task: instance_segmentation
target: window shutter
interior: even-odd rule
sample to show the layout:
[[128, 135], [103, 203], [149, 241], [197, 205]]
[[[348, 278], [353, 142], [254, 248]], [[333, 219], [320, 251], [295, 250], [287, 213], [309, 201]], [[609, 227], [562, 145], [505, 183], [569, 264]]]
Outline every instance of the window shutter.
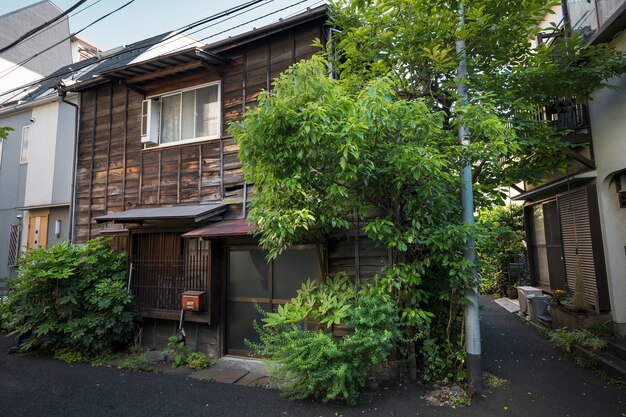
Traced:
[[146, 143], [158, 144], [159, 109], [159, 102], [154, 99], [147, 99], [142, 102], [141, 127], [141, 143]]
[[589, 206], [587, 200], [587, 191], [585, 187], [558, 197], [559, 213], [563, 243], [563, 250], [568, 288], [574, 291], [576, 278], [579, 269], [583, 279], [587, 301], [595, 306], [597, 289], [596, 280], [596, 273], [591, 232]]

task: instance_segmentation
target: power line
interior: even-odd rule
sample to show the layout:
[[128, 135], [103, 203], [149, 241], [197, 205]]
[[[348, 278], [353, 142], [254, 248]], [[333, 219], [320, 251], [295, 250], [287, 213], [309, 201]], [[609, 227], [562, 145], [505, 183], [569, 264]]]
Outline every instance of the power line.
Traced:
[[[57, 26], [62, 23], [62, 21], [58, 21], [53, 24], [38, 32], [29, 37], [29, 39], [32, 38], [40, 36], [44, 34], [49, 30]], [[75, 16], [85, 11], [103, 1], [104, 0], [97, 0], [93, 3], [88, 5], [72, 14], [69, 15], [70, 19]]]
[[8, 45], [4, 47], [0, 48], [0, 54], [19, 44], [34, 34], [45, 28], [60, 19], [66, 16], [88, 0], [80, 0], [65, 11], [61, 13], [49, 21], [44, 22], [44, 23], [30, 30]]
[[[239, 11], [245, 7], [249, 7], [264, 0], [255, 0], [245, 4], [225, 11], [180, 28], [164, 38], [148, 44], [143, 44], [139, 47], [122, 50], [114, 54], [107, 56], [108, 59], [140, 49], [154, 46], [158, 44], [163, 44], [163, 41], [169, 40], [172, 42], [171, 38], [183, 33], [190, 28], [194, 28], [199, 25], [195, 24], [201, 22], [206, 23], [227, 16], [235, 11]], [[41, 78], [35, 82], [10, 90], [4, 92], [4, 94], [9, 94], [18, 91], [11, 99], [16, 97], [30, 87], [52, 79], [71, 74], [76, 71], [70, 69], [64, 72], [57, 72], [46, 77]], [[302, 0], [289, 6], [279, 9], [260, 17], [249, 20], [244, 23], [228, 29], [203, 38], [207, 39], [259, 20], [272, 15], [289, 8], [293, 7], [310, 0]], [[189, 46], [198, 41], [194, 41], [187, 44]], [[218, 23], [231, 19], [229, 18]], [[239, 14], [240, 15], [246, 12], [245, 11]], [[316, 4], [325, 2], [321, 1]], [[207, 27], [215, 26], [214, 24]], [[172, 51], [167, 52], [171, 53]]]
[[22, 61], [15, 66], [9, 71], [1, 75], [0, 79], [7, 76], [35, 58], [39, 56], [64, 42], [70, 39], [74, 36], [83, 31], [102, 20], [132, 4], [136, 0], [129, 0], [129, 1], [116, 9], [102, 16], [89, 24], [78, 31], [73, 33], [41, 51], [26, 59]]

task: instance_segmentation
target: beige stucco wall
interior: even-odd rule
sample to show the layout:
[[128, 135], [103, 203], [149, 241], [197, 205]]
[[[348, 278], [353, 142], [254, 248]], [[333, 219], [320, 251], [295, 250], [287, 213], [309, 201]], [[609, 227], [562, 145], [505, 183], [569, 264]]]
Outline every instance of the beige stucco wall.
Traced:
[[[597, 184], [600, 214], [600, 220], [602, 229], [608, 279], [612, 316], [617, 331], [626, 336], [626, 208], [620, 208], [613, 178], [615, 173], [626, 169], [626, 75], [620, 78], [612, 80], [611, 84], [617, 87], [617, 90], [603, 89], [594, 94], [590, 106], [590, 112], [596, 165], [597, 169]], [[621, 34], [613, 43], [619, 50], [626, 51], [626, 34]]]

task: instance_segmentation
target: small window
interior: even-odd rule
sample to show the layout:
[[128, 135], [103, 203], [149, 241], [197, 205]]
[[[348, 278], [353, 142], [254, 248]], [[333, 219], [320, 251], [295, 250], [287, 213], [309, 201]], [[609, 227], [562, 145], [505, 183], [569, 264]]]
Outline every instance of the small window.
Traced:
[[24, 164], [28, 162], [28, 150], [30, 135], [30, 126], [24, 126], [22, 132], [21, 150], [20, 155], [20, 164]]
[[[196, 88], [184, 90], [154, 98], [144, 101], [142, 109], [142, 136], [144, 143], [150, 142], [165, 145], [188, 141], [217, 138], [221, 135], [220, 83], [213, 83]], [[151, 134], [151, 130], [158, 125], [158, 142]], [[155, 107], [158, 111], [152, 111], [150, 107]]]
[[16, 266], [19, 256], [20, 238], [20, 234], [21, 228], [20, 224], [10, 225], [9, 243], [8, 260], [8, 266]]

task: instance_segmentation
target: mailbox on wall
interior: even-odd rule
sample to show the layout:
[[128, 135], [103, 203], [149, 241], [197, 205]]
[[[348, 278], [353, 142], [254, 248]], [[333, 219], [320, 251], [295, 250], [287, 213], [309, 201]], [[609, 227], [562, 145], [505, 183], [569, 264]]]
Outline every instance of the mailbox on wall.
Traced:
[[206, 291], [186, 291], [182, 293], [181, 303], [182, 309], [189, 311], [200, 312], [204, 312], [206, 308], [205, 302], [206, 300]]

